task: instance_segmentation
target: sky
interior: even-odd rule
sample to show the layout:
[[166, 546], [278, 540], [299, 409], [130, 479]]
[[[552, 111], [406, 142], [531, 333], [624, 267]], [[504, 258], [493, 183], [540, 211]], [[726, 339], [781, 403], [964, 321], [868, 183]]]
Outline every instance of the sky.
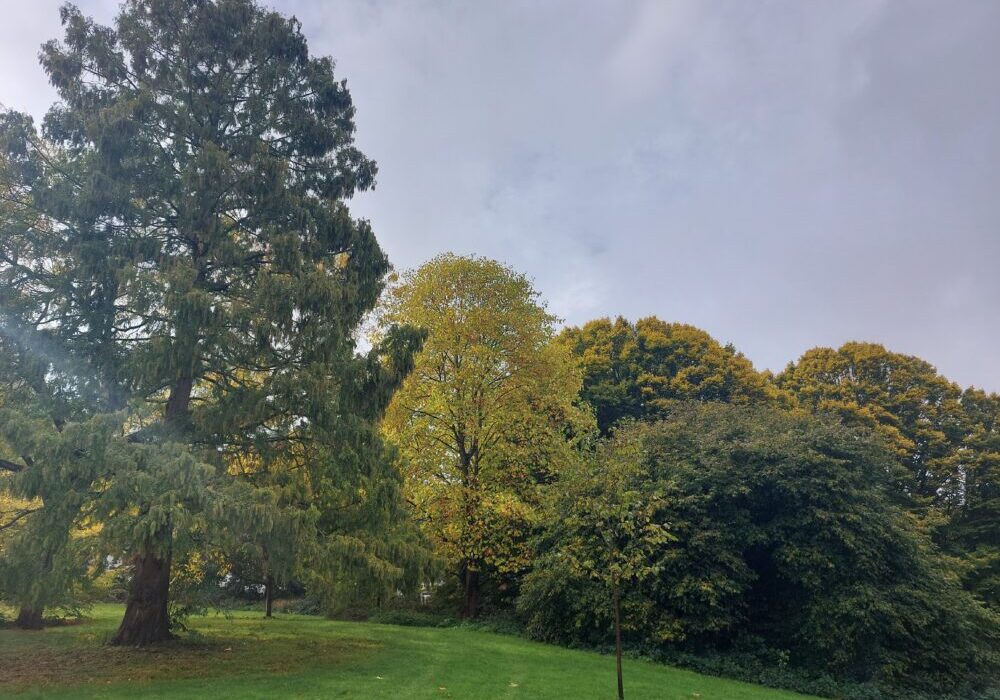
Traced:
[[[333, 55], [357, 105], [357, 144], [380, 165], [377, 187], [351, 203], [354, 213], [369, 219], [397, 269], [408, 269], [444, 251], [494, 257], [531, 276], [552, 312], [573, 325], [604, 316], [647, 317], [694, 324], [745, 353], [758, 368], [778, 371], [809, 348], [862, 340], [923, 357], [956, 382], [1000, 392], [1000, 40], [1000, 3], [993, 0], [833, 0], [770, 2], [635, 0], [511, 0], [483, 2], [401, 0], [273, 0], [267, 5], [299, 18], [314, 54]], [[0, 104], [41, 116], [54, 97], [36, 60], [40, 43], [59, 36], [58, 0], [0, 1]], [[114, 17], [117, 1], [79, 0], [80, 8], [105, 24]]]

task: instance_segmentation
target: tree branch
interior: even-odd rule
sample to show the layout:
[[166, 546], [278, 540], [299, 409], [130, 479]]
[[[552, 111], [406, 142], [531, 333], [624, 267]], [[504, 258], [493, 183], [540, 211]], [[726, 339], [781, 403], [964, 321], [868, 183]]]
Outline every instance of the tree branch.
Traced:
[[40, 511], [41, 507], [36, 508], [25, 509], [20, 512], [11, 520], [4, 524], [0, 525], [0, 531], [10, 528], [23, 518], [33, 513]]
[[13, 462], [0, 458], [0, 470], [2, 470], [14, 473], [18, 473], [24, 470], [26, 466]]

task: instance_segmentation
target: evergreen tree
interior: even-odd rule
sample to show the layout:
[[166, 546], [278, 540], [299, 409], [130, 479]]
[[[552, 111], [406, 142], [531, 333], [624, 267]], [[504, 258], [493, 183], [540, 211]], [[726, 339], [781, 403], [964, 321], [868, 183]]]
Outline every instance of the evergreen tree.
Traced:
[[[126, 550], [134, 567], [124, 619], [114, 642], [141, 645], [168, 638], [171, 560], [193, 531], [218, 525], [221, 513], [264, 507], [269, 501], [247, 480], [230, 473], [227, 454], [252, 453], [261, 465], [278, 463], [308, 443], [318, 457], [316, 484], [382, 459], [371, 424], [374, 411], [358, 393], [370, 391], [383, 398], [393, 387], [370, 372], [384, 348], [363, 359], [355, 355], [354, 330], [378, 298], [388, 264], [367, 223], [351, 218], [344, 201], [373, 184], [376, 167], [353, 146], [354, 110], [345, 82], [334, 79], [332, 60], [311, 57], [297, 21], [260, 8], [250, 0], [128, 0], [111, 27], [99, 26], [70, 5], [63, 7], [64, 41], [45, 44], [41, 61], [61, 99], [47, 114], [41, 134], [20, 114], [3, 116], [4, 188], [8, 193], [0, 268], [5, 291], [0, 303], [6, 348], [21, 375], [44, 379], [38, 395], [53, 396], [52, 421], [126, 411], [114, 448], [123, 453], [93, 509], [105, 519], [104, 537]], [[32, 376], [27, 355], [43, 358]]]

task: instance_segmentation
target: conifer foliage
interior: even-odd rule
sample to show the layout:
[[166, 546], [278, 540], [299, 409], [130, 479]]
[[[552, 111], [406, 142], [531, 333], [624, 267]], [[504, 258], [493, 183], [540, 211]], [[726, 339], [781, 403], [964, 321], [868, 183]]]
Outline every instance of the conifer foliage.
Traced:
[[[345, 82], [335, 78], [331, 59], [311, 57], [297, 21], [260, 8], [253, 0], [128, 0], [111, 27], [96, 24], [71, 5], [62, 8], [63, 40], [44, 45], [41, 60], [60, 97], [38, 132], [29, 117], [9, 112], [2, 117], [3, 189], [0, 320], [12, 383], [32, 395], [55, 432], [99, 414], [116, 415], [117, 429], [106, 433], [119, 455], [82, 478], [94, 501], [88, 517], [104, 518], [103, 536], [134, 566], [125, 617], [114, 641], [132, 646], [156, 642], [170, 636], [169, 590], [172, 561], [192, 531], [211, 538], [212, 525], [243, 510], [259, 523], [261, 508], [308, 509], [309, 503], [260, 493], [276, 483], [232, 467], [234, 457], [251, 455], [252, 474], [302, 459], [308, 447], [310, 484], [345, 483], [362, 474], [370, 478], [382, 456], [373, 423], [407, 366], [406, 351], [418, 338], [395, 331], [367, 358], [356, 356], [353, 332], [376, 301], [389, 266], [367, 222], [352, 218], [344, 201], [373, 185], [376, 166], [353, 145], [354, 109]], [[10, 468], [28, 471], [53, 468], [22, 439], [23, 452]], [[73, 473], [90, 455], [86, 446], [59, 468]]]

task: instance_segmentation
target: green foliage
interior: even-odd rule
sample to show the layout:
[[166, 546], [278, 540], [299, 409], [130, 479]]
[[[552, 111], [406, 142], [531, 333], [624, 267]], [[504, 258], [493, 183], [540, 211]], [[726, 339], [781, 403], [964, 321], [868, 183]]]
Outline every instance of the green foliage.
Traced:
[[[237, 543], [268, 551], [268, 565], [288, 572], [309, 539], [328, 542], [351, 536], [336, 508], [350, 501], [354, 526], [396, 515], [386, 503], [394, 491], [381, 485], [389, 467], [375, 423], [405, 371], [417, 336], [396, 329], [366, 357], [355, 354], [354, 332], [381, 292], [389, 265], [367, 222], [352, 219], [344, 201], [373, 185], [376, 168], [353, 144], [354, 106], [330, 59], [311, 57], [297, 21], [260, 8], [252, 1], [128, 0], [111, 28], [97, 25], [69, 4], [62, 9], [64, 40], [46, 43], [40, 59], [59, 95], [39, 134], [28, 116], [0, 114], [0, 185], [7, 194], [0, 215], [0, 346], [7, 383], [29, 392], [44, 414], [35, 428], [49, 434], [108, 415], [116, 430], [57, 465], [28, 450], [29, 472], [61, 473], [72, 484], [63, 493], [90, 497], [89, 517], [102, 524], [103, 551], [148, 566], [155, 594], [135, 590], [132, 599], [163, 601], [171, 558], [187, 563], [191, 551], [224, 550], [236, 557]], [[87, 466], [110, 444], [116, 456], [97, 474]], [[322, 557], [340, 551], [324, 543], [308, 551]], [[251, 466], [234, 470], [238, 458]]]
[[932, 365], [918, 358], [890, 352], [880, 345], [867, 343], [847, 343], [837, 350], [822, 347], [810, 350], [775, 378], [778, 385], [794, 393], [802, 404], [817, 411], [836, 414], [848, 425], [868, 427], [883, 436], [906, 468], [899, 485], [900, 491], [918, 503], [937, 504], [956, 503], [961, 497], [958, 451], [965, 431], [965, 417], [962, 410], [960, 388], [938, 374]]
[[[837, 421], [771, 408], [709, 404], [678, 407], [663, 423], [632, 428], [641, 442], [647, 494], [662, 494], [667, 506], [659, 517], [677, 539], [660, 547], [647, 562], [658, 574], [622, 601], [633, 644], [684, 649], [725, 649], [738, 642], [783, 651], [792, 665], [860, 682], [929, 691], [959, 690], [993, 683], [1000, 640], [999, 620], [953, 583], [942, 562], [906, 512], [893, 504], [889, 495], [892, 456], [863, 434], [843, 428]], [[594, 630], [607, 629], [607, 610], [579, 572], [556, 557], [560, 540], [558, 536], [525, 583], [520, 607], [533, 634], [556, 641], [594, 643]]]
[[565, 349], [551, 343], [555, 320], [542, 306], [528, 279], [498, 262], [443, 254], [408, 274], [388, 294], [379, 317], [382, 330], [400, 324], [422, 328], [427, 334], [412, 372], [395, 395], [383, 423], [384, 434], [399, 448], [406, 492], [422, 529], [451, 569], [466, 579], [467, 615], [476, 615], [479, 572], [517, 573], [527, 569], [532, 553], [527, 541], [539, 519], [539, 488], [573, 458], [572, 438], [588, 430], [590, 416], [575, 405], [581, 381]]
[[776, 378], [779, 385], [795, 393], [801, 403], [817, 411], [837, 414], [846, 424], [865, 426], [877, 432], [898, 456], [902, 466], [892, 475], [903, 503], [921, 518], [920, 526], [931, 532], [936, 542], [952, 555], [951, 567], [960, 574], [966, 587], [996, 610], [1000, 604], [1000, 438], [1000, 397], [973, 389], [963, 392], [920, 358], [893, 353], [876, 344], [848, 343], [838, 349], [813, 348]]
[[409, 609], [389, 609], [377, 611], [368, 618], [370, 622], [408, 627], [435, 627], [439, 628], [452, 627], [458, 624], [456, 620], [432, 613]]
[[41, 406], [31, 403], [31, 391], [15, 391], [9, 388], [0, 397], [0, 438], [10, 455], [31, 455], [34, 461], [20, 466], [21, 456], [11, 464], [18, 469], [0, 480], [0, 500], [7, 506], [0, 509], [0, 598], [18, 606], [23, 611], [34, 611], [40, 616], [46, 607], [76, 612], [85, 596], [89, 580], [101, 572], [95, 560], [97, 527], [84, 508], [90, 501], [89, 488], [118, 456], [108, 447], [117, 424], [113, 415], [100, 414], [85, 421], [65, 423], [57, 430]]
[[959, 506], [950, 512], [950, 522], [943, 529], [941, 540], [945, 548], [956, 557], [956, 568], [961, 572], [965, 586], [994, 609], [1000, 611], [1000, 395], [969, 389], [963, 393], [962, 406], [968, 421], [968, 429], [959, 453], [962, 482], [962, 498]]
[[[545, 520], [547, 527], [543, 545], [545, 556], [535, 564], [542, 571], [550, 567], [559, 570], [569, 579], [584, 579], [596, 583], [600, 592], [586, 597], [588, 610], [608, 610], [613, 596], [620, 590], [627, 598], [630, 591], [660, 575], [660, 552], [674, 539], [666, 516], [667, 504], [662, 493], [653, 486], [642, 460], [642, 444], [636, 431], [623, 430], [613, 439], [598, 446], [596, 453], [565, 469], [559, 476], [557, 488], [552, 489]], [[535, 635], [545, 634], [536, 622]], [[528, 598], [539, 595], [529, 587]]]
[[787, 403], [790, 398], [773, 386], [767, 375], [756, 372], [750, 362], [730, 345], [723, 346], [706, 333], [689, 325], [665, 322], [653, 317], [641, 319], [633, 324], [619, 316], [613, 321], [607, 318], [591, 321], [580, 327], [565, 328], [559, 336], [559, 342], [569, 348], [584, 370], [582, 397], [594, 407], [601, 432], [606, 435], [614, 424], [624, 418], [652, 420], [665, 415], [674, 401], [696, 400], [740, 403]]
[[[863, 343], [811, 350], [775, 379], [695, 327], [652, 319], [601, 319], [561, 332], [527, 277], [496, 261], [445, 254], [404, 276], [384, 297], [372, 349], [359, 354], [355, 334], [383, 293], [390, 267], [367, 222], [352, 218], [346, 202], [373, 186], [377, 167], [354, 146], [354, 105], [330, 58], [311, 57], [299, 23], [247, 0], [126, 0], [112, 27], [99, 26], [70, 4], [61, 9], [64, 38], [44, 45], [40, 60], [59, 96], [39, 128], [27, 114], [0, 112], [0, 599], [39, 623], [44, 609], [77, 610], [112, 585], [127, 589], [127, 613], [115, 642], [136, 646], [166, 639], [183, 618], [218, 604], [226, 579], [246, 585], [306, 583], [315, 610], [368, 610], [452, 573], [437, 593], [463, 587], [466, 616], [478, 613], [481, 588], [501, 614], [516, 594], [530, 634], [541, 639], [602, 646], [618, 613], [632, 648], [653, 654], [693, 655], [764, 678], [765, 661], [806, 679], [798, 686], [844, 694], [976, 693], [996, 683], [1000, 621], [986, 606], [1000, 606], [1000, 396], [959, 388], [922, 360]], [[396, 610], [383, 620], [426, 622], [421, 614]], [[605, 441], [591, 446], [592, 408]]]

